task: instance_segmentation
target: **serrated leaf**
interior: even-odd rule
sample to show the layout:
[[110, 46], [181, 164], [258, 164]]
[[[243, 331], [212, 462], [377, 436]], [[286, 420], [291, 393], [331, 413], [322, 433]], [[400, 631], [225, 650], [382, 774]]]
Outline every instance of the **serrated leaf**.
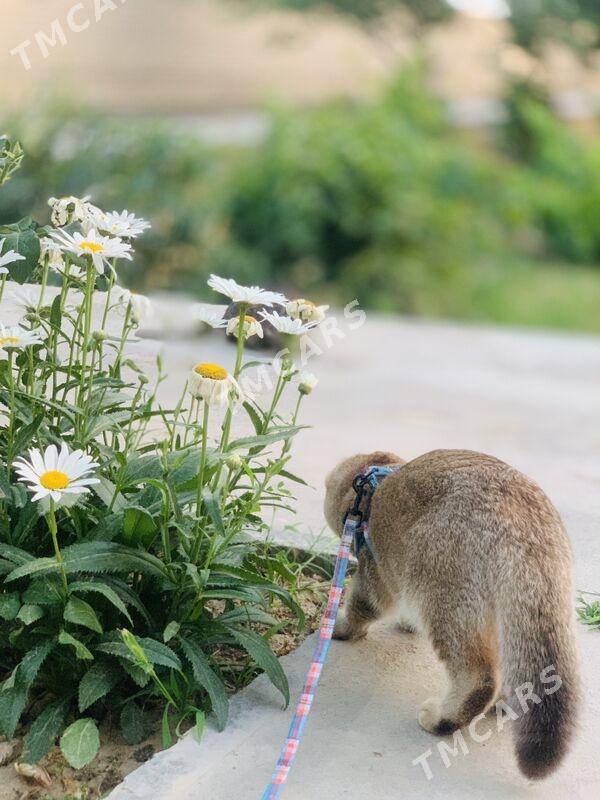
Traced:
[[78, 720], [70, 725], [63, 734], [60, 740], [60, 749], [67, 762], [75, 769], [82, 769], [94, 759], [100, 747], [99, 733], [94, 720], [87, 718]]
[[173, 637], [177, 635], [180, 629], [180, 623], [175, 621], [171, 621], [165, 628], [163, 635], [163, 641], [166, 643], [170, 641]]
[[58, 575], [56, 576], [49, 576], [33, 580], [23, 593], [23, 602], [39, 605], [55, 605], [64, 602], [64, 589], [61, 581]]
[[10, 621], [15, 620], [21, 607], [21, 602], [20, 595], [17, 591], [12, 593], [0, 595], [0, 616], [5, 620]]
[[255, 448], [256, 447], [263, 448], [271, 444], [291, 438], [299, 432], [305, 426], [295, 426], [285, 425], [283, 426], [276, 426], [272, 428], [270, 433], [255, 436], [245, 437], [233, 441], [227, 446], [227, 451]]
[[[85, 542], [65, 547], [62, 553], [64, 570], [68, 573], [84, 572], [93, 573], [102, 573], [107, 572], [120, 573], [138, 572], [165, 578], [165, 568], [163, 563], [155, 557], [143, 551], [132, 549], [118, 543], [98, 541], [99, 542]], [[44, 574], [56, 572], [60, 569], [54, 558], [40, 558], [23, 564], [12, 571], [5, 579], [8, 582], [34, 574]]]
[[16, 730], [21, 715], [27, 702], [27, 690], [21, 687], [16, 687], [0, 692], [0, 732], [8, 739], [12, 739]]
[[87, 671], [80, 682], [78, 692], [78, 700], [80, 713], [84, 711], [108, 693], [118, 682], [120, 677], [118, 671], [108, 664], [104, 663], [96, 663]]
[[228, 630], [239, 645], [245, 649], [257, 666], [265, 672], [275, 687], [280, 691], [284, 698], [286, 707], [289, 703], [289, 684], [279, 661], [273, 653], [264, 637], [250, 630], [227, 626]]
[[31, 604], [24, 604], [21, 608], [17, 616], [27, 627], [44, 616], [44, 612], [42, 606]]
[[206, 691], [211, 701], [212, 709], [216, 717], [218, 730], [223, 730], [227, 722], [229, 707], [229, 700], [225, 686], [222, 680], [212, 668], [206, 656], [198, 644], [194, 640], [180, 639], [182, 649], [191, 666], [196, 683]]
[[53, 745], [60, 731], [69, 706], [69, 699], [62, 699], [52, 703], [46, 707], [32, 723], [26, 736], [23, 757], [23, 762], [36, 764], [48, 751]]
[[92, 581], [77, 581], [68, 585], [71, 591], [76, 591], [80, 593], [97, 593], [103, 596], [128, 619], [133, 626], [133, 621], [124, 603], [114, 589], [104, 583]]
[[212, 492], [208, 489], [204, 489], [202, 493], [202, 501], [208, 512], [211, 519], [217, 530], [221, 535], [225, 534], [223, 521], [221, 515], [218, 500], [216, 494]]
[[123, 706], [120, 717], [121, 732], [126, 743], [130, 745], [138, 744], [144, 740], [146, 736], [143, 711], [132, 699]]
[[103, 633], [103, 628], [93, 608], [87, 602], [72, 594], [64, 610], [64, 620], [74, 624], [85, 627], [101, 634]]
[[[181, 661], [171, 648], [162, 643], [150, 638], [145, 638], [135, 637], [136, 641], [143, 649], [149, 662], [154, 665], [159, 665], [178, 670], [181, 670]], [[137, 663], [134, 656], [126, 645], [121, 641], [110, 641], [101, 643], [96, 646], [96, 650], [110, 654], [127, 660], [133, 663]]]
[[58, 639], [59, 643], [65, 645], [73, 647], [77, 658], [81, 660], [93, 660], [94, 656], [85, 645], [70, 634], [64, 630], [60, 632]]

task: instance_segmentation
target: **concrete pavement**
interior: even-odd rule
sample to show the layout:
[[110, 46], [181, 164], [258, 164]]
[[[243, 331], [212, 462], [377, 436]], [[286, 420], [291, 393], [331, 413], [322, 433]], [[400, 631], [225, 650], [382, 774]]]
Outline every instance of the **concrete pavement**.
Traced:
[[[573, 543], [577, 588], [600, 590], [600, 338], [483, 328], [478, 326], [404, 321], [370, 315], [362, 328], [351, 332], [346, 319], [339, 322], [344, 338], [328, 335], [334, 346], [327, 348], [323, 332], [312, 334], [323, 353], [306, 366], [322, 380], [305, 404], [304, 419], [315, 427], [299, 434], [292, 467], [317, 487], [299, 491], [299, 530], [285, 536], [305, 545], [322, 531], [322, 478], [336, 461], [349, 453], [386, 447], [408, 458], [438, 447], [466, 447], [495, 454], [532, 476], [547, 492], [562, 513]], [[562, 770], [542, 784], [528, 784], [516, 770], [509, 727], [478, 744], [466, 737], [467, 752], [448, 757], [448, 767], [437, 749], [438, 739], [420, 730], [415, 717], [422, 700], [443, 690], [443, 673], [425, 640], [396, 632], [390, 623], [381, 623], [362, 643], [333, 643], [299, 755], [284, 796], [288, 800], [375, 798], [379, 800], [430, 798], [542, 798], [546, 800], [590, 800], [597, 797], [600, 775], [597, 743], [600, 732], [600, 633], [579, 628], [584, 673], [585, 709], [577, 740]], [[133, 773], [110, 796], [110, 800], [254, 800], [260, 798], [275, 763], [293, 711], [285, 710], [263, 676], [233, 699], [231, 724], [223, 734], [209, 728], [200, 746], [189, 736]], [[233, 363], [234, 351], [219, 335], [167, 342], [164, 363], [170, 375], [163, 396], [173, 397], [191, 364], [204, 360]], [[314, 642], [308, 639], [301, 648], [283, 660], [295, 699], [300, 689]], [[412, 762], [430, 749], [431, 780]], [[279, 534], [288, 519], [274, 520]], [[331, 546], [328, 536], [319, 545]]]

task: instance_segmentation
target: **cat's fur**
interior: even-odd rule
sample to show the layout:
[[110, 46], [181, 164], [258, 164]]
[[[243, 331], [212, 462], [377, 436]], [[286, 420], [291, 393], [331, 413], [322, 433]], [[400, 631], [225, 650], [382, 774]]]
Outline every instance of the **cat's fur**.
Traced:
[[[436, 450], [415, 459], [384, 479], [372, 498], [369, 528], [376, 558], [365, 547], [361, 549], [358, 567], [348, 598], [336, 624], [334, 636], [339, 639], [355, 639], [365, 635], [371, 622], [398, 608], [407, 624], [426, 633], [448, 672], [449, 688], [443, 699], [427, 699], [417, 717], [424, 729], [441, 735], [453, 732], [487, 709], [503, 690], [509, 700], [514, 689], [530, 681], [541, 702], [527, 704], [528, 712], [513, 722], [516, 754], [521, 771], [530, 778], [542, 778], [555, 769], [567, 751], [576, 720], [579, 695], [579, 666], [575, 638], [570, 546], [561, 519], [548, 498], [532, 480], [496, 458], [471, 451]], [[377, 452], [347, 458], [330, 473], [326, 481], [325, 517], [333, 530], [341, 532], [343, 515], [355, 498], [351, 480], [367, 466], [405, 464], [393, 453]], [[539, 674], [552, 664], [563, 683], [555, 693], [546, 694]]]

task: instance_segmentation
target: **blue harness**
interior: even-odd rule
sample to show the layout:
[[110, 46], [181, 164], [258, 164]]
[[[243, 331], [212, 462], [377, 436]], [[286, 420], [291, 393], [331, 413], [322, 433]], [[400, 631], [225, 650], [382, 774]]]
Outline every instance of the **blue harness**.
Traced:
[[[401, 468], [401, 464], [393, 467], [374, 466], [368, 467], [354, 478], [352, 485], [356, 495], [354, 505], [345, 513], [344, 522], [348, 516], [357, 517], [354, 539], [354, 553], [357, 559], [365, 544], [374, 559], [376, 557], [375, 550], [368, 529], [368, 523], [372, 498], [382, 479]], [[366, 504], [362, 508], [364, 495], [367, 494]]]

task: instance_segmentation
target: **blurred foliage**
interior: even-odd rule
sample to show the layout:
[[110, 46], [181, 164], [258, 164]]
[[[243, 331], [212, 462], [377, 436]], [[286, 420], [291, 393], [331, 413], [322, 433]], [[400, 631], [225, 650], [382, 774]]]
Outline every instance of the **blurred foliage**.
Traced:
[[449, 126], [441, 103], [426, 90], [419, 66], [406, 70], [381, 96], [369, 103], [334, 102], [306, 112], [274, 107], [270, 132], [264, 144], [248, 149], [206, 148], [187, 132], [146, 121], [109, 120], [52, 104], [20, 119], [4, 120], [4, 127], [22, 138], [28, 157], [0, 198], [0, 223], [14, 221], [36, 206], [38, 221], [47, 222], [46, 197], [51, 194], [92, 194], [94, 202], [110, 210], [122, 205], [152, 220], [153, 230], [139, 242], [138, 255], [126, 279], [137, 288], [198, 290], [210, 271], [335, 301], [358, 298], [363, 305], [387, 311], [524, 322], [579, 327], [592, 324], [580, 318], [600, 287], [600, 230], [596, 222], [600, 199], [600, 146], [574, 132], [553, 114], [543, 96], [522, 84], [513, 86], [507, 101], [509, 120], [499, 131], [468, 135]]
[[[582, 55], [599, 46], [600, 4], [597, 0], [504, 0], [510, 12], [507, 18], [515, 42], [529, 51], [538, 52], [548, 40], [561, 41]], [[323, 9], [337, 12], [365, 24], [377, 22], [385, 15], [395, 10], [407, 11], [419, 26], [443, 22], [456, 12], [447, 0], [258, 0], [263, 3], [268, 3], [299, 10]]]

